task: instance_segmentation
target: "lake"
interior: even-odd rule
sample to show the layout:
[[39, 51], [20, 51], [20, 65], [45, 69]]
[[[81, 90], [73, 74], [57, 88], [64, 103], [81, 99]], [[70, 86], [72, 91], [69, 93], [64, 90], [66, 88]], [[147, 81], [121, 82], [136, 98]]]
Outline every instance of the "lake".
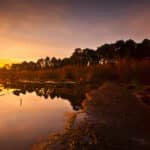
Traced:
[[0, 91], [0, 149], [5, 150], [26, 150], [30, 148], [34, 143], [36, 143], [42, 139], [46, 138], [49, 134], [56, 133], [61, 131], [65, 128], [67, 117], [67, 115], [71, 112], [77, 111], [81, 109], [81, 101], [84, 97], [84, 92], [82, 92], [81, 88], [59, 87], [54, 86], [50, 87], [40, 87], [29, 85], [31, 86], [24, 86], [26, 85], [15, 87], [17, 86], [11, 87], [12, 86], [7, 87], [1, 84]]

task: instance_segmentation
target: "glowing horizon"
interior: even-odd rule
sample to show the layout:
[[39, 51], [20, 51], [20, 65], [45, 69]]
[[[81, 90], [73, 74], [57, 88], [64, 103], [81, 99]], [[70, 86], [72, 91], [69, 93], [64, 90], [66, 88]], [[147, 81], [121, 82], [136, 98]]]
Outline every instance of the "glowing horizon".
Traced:
[[46, 56], [53, 57], [62, 58], [70, 56], [74, 49], [79, 47], [82, 48], [94, 48], [94, 49], [104, 43], [109, 43], [114, 42], [121, 39], [125, 40], [130, 39], [141, 42], [144, 39], [150, 37], [150, 30], [149, 26], [150, 22], [149, 16], [150, 18], [150, 1], [144, 0], [121, 0], [123, 1], [115, 0], [112, 2], [95, 0], [89, 1], [81, 0], [83, 1], [75, 0], [19, 0], [21, 1], [14, 0], [2, 0], [0, 6], [0, 64], [8, 63], [12, 63], [12, 60], [22, 60], [20, 61], [29, 60], [36, 60], [40, 58], [45, 58]]
[[5, 58], [1, 59], [0, 57], [0, 68], [4, 67], [4, 65], [12, 65], [14, 63], [20, 63], [24, 61], [28, 61], [26, 62], [32, 61], [36, 61], [36, 59], [26, 59], [28, 60], [21, 58], [23, 59], [15, 58]]

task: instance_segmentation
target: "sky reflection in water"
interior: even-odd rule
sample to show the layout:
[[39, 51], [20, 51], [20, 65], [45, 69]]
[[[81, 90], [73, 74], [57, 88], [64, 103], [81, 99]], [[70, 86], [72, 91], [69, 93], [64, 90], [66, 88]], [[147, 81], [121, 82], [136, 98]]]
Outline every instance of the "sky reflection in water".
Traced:
[[25, 95], [21, 94], [20, 96], [16, 96], [11, 93], [8, 91], [6, 95], [0, 96], [0, 119], [0, 149], [16, 149], [14, 150], [20, 149], [28, 149], [32, 144], [36, 142], [42, 138], [46, 137], [51, 133], [57, 132], [63, 129], [65, 124], [65, 117], [68, 112], [72, 112], [73, 110], [71, 105], [70, 102], [61, 98], [54, 98], [52, 101], [49, 97], [49, 100], [45, 100], [44, 97], [38, 97], [34, 92], [32, 93], [28, 93]]

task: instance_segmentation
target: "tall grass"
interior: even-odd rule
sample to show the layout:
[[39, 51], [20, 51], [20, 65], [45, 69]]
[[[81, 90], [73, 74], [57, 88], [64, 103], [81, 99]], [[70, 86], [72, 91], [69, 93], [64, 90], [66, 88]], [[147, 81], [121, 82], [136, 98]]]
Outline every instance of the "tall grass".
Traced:
[[114, 63], [110, 63], [102, 65], [101, 64], [97, 65], [93, 65], [88, 67], [86, 66], [66, 66], [62, 68], [52, 69], [47, 70], [31, 71], [26, 70], [24, 71], [3, 70], [0, 70], [0, 78], [1, 82], [4, 81], [30, 80], [35, 81], [45, 81], [49, 80], [58, 81], [66, 81], [87, 82], [99, 83], [105, 81], [111, 80], [115, 81], [131, 83], [140, 83], [149, 84], [150, 82], [150, 60], [143, 60], [139, 61], [133, 60], [119, 60], [118, 62]]

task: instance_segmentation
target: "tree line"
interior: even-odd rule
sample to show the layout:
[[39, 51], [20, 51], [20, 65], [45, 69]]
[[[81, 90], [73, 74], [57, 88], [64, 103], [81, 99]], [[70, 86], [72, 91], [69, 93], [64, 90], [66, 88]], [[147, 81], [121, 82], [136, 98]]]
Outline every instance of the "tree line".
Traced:
[[139, 60], [147, 58], [149, 59], [150, 57], [150, 41], [149, 39], [145, 39], [140, 43], [136, 43], [134, 40], [130, 39], [126, 41], [122, 40], [117, 41], [114, 43], [107, 44], [109, 43], [107, 43], [100, 46], [96, 49], [84, 48], [86, 49], [76, 48], [70, 57], [61, 59], [60, 58], [52, 57], [53, 58], [48, 57], [39, 59], [35, 62], [31, 61], [29, 62], [25, 61], [19, 64], [12, 64], [10, 68], [12, 70], [46, 70], [52, 68], [59, 68], [64, 66], [71, 65], [86, 66], [98, 64], [102, 63], [109, 63], [109, 62], [113, 63], [121, 59], [135, 59]]

